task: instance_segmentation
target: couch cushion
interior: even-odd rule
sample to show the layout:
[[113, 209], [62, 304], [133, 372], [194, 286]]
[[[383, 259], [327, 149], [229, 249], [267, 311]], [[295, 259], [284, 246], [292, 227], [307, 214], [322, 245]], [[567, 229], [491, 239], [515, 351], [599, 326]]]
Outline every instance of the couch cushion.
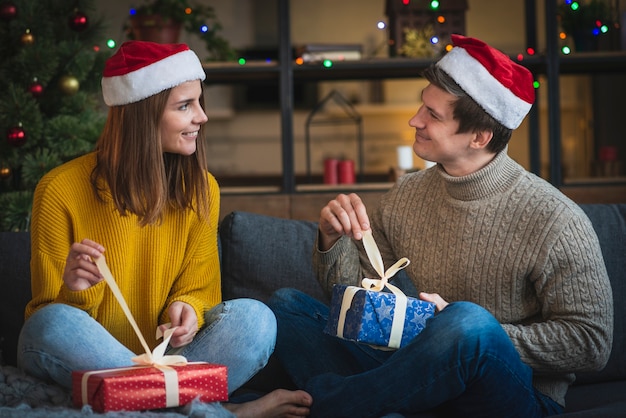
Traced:
[[2, 361], [6, 364], [15, 365], [17, 340], [24, 320], [24, 309], [31, 297], [30, 280], [30, 235], [26, 232], [0, 232], [0, 289], [2, 289], [2, 299], [0, 303], [0, 346]]
[[604, 417], [611, 418], [622, 417], [626, 416], [626, 399], [624, 395], [626, 392], [626, 381], [620, 381], [618, 382], [585, 384], [585, 385], [580, 384], [570, 388], [566, 396], [565, 417], [581, 417], [597, 418]]
[[229, 214], [222, 220], [219, 230], [222, 254], [222, 293], [225, 300], [242, 297], [248, 297], [266, 301], [275, 290], [284, 287], [292, 287], [305, 292], [323, 301], [328, 301], [315, 276], [312, 265], [312, 253], [317, 227], [316, 222], [297, 220], [292, 220], [245, 212], [236, 211]]
[[[605, 368], [601, 372], [583, 373], [577, 374], [577, 384], [582, 384], [603, 381], [626, 379], [626, 305], [624, 301], [626, 297], [626, 204], [584, 204], [580, 205], [591, 221], [598, 236], [612, 287], [614, 302], [614, 337], [611, 355]], [[596, 301], [601, 304], [604, 301]]]

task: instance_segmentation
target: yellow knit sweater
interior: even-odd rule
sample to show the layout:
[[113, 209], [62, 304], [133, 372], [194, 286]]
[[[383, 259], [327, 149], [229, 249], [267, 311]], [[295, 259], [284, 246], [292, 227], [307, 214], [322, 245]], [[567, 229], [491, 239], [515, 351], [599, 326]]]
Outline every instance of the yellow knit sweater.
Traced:
[[26, 308], [26, 318], [48, 303], [63, 303], [80, 308], [91, 315], [129, 349], [138, 354], [144, 351], [136, 335], [114, 296], [104, 281], [82, 291], [72, 291], [63, 284], [63, 272], [71, 244], [87, 238], [104, 245], [107, 263], [147, 342], [153, 349], [157, 344], [155, 332], [158, 325], [169, 322], [167, 309], [173, 301], [187, 302], [195, 309], [200, 327], [204, 325], [204, 311], [221, 302], [221, 284], [217, 240], [217, 230], [219, 215], [219, 189], [215, 178], [209, 174], [210, 222], [202, 221], [193, 211], [169, 210], [162, 223], [141, 227], [135, 215], [120, 216], [108, 194], [103, 202], [96, 198], [89, 179], [96, 160], [93, 153], [78, 158], [54, 169], [41, 180], [36, 190], [33, 205], [31, 236], [31, 275], [32, 299]]

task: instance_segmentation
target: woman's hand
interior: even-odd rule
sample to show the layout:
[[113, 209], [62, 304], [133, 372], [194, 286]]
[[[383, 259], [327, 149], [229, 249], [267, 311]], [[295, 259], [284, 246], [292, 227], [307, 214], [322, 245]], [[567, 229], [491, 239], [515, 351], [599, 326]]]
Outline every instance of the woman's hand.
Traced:
[[366, 208], [361, 199], [357, 194], [353, 193], [348, 195], [341, 194], [331, 201], [321, 210], [320, 215], [319, 227], [320, 235], [319, 246], [321, 251], [328, 251], [343, 234], [354, 238], [358, 240], [362, 239], [362, 231], [370, 228], [369, 219], [367, 213]]
[[170, 340], [170, 345], [173, 347], [180, 347], [189, 344], [193, 339], [198, 331], [198, 321], [196, 313], [192, 306], [184, 302], [176, 301], [169, 306], [168, 313], [171, 321], [170, 325], [160, 325], [161, 331], [165, 331], [169, 327], [178, 327], [174, 332]]
[[84, 290], [98, 283], [104, 279], [93, 260], [101, 256], [105, 250], [103, 246], [95, 242], [88, 239], [84, 239], [79, 243], [72, 244], [67, 258], [63, 276], [63, 281], [70, 290], [75, 291]]

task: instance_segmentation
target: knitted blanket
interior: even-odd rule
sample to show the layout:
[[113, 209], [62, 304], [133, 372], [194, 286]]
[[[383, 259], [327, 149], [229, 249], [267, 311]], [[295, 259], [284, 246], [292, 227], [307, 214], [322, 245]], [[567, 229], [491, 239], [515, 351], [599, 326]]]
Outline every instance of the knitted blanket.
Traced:
[[68, 418], [91, 417], [122, 418], [134, 417], [141, 418], [178, 418], [187, 417], [200, 418], [204, 417], [219, 418], [234, 418], [232, 414], [226, 410], [214, 404], [207, 404], [195, 401], [183, 407], [152, 411], [95, 413], [90, 406], [86, 406], [81, 409], [74, 408], [72, 402], [70, 393], [60, 387], [47, 383], [26, 375], [20, 370], [12, 366], [2, 365], [0, 369], [0, 417], [5, 418]]

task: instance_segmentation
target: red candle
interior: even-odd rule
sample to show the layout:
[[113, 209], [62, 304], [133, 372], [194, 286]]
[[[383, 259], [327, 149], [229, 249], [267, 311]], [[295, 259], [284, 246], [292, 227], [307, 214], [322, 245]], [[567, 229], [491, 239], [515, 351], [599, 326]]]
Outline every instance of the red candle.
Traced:
[[343, 160], [338, 162], [338, 179], [340, 184], [351, 184], [355, 183], [355, 175], [354, 160]]
[[329, 158], [324, 161], [324, 184], [338, 184], [338, 165], [339, 161], [337, 159]]

